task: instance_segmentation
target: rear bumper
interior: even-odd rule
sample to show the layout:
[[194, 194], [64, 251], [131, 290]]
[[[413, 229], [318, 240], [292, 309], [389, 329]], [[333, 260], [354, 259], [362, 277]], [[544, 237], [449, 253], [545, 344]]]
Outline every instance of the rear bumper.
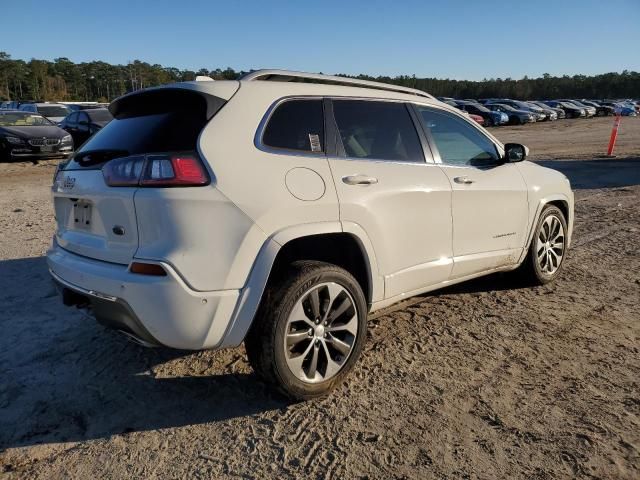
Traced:
[[93, 314], [99, 322], [109, 327], [124, 331], [148, 344], [168, 346], [173, 348], [193, 350], [216, 347], [221, 343], [232, 319], [239, 295], [239, 290], [229, 290], [201, 292], [190, 289], [170, 265], [161, 263], [168, 275], [163, 277], [134, 274], [129, 271], [127, 266], [90, 259], [64, 250], [55, 243], [47, 253], [47, 261], [51, 275], [66, 296], [67, 303], [71, 304], [84, 302], [90, 306]]

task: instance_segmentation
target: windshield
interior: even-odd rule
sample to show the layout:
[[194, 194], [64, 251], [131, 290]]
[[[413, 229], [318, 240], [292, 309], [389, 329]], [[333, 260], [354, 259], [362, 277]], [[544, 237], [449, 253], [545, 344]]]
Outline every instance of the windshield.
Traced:
[[479, 104], [472, 104], [467, 106], [472, 107], [472, 109], [476, 110], [480, 112], [487, 113], [491, 111], [484, 106]]
[[572, 100], [571, 102], [575, 105], [580, 106], [578, 107], [582, 107], [587, 106], [582, 103], [576, 100]]
[[49, 126], [54, 124], [39, 114], [37, 114], [22, 112], [13, 112], [9, 113], [0, 113], [0, 126]]
[[37, 106], [38, 112], [45, 116], [52, 117], [63, 117], [71, 113], [67, 107], [59, 106]]
[[515, 111], [515, 110], [512, 106], [504, 104], [494, 104], [494, 105], [499, 107], [505, 110], [510, 111]]
[[110, 112], [106, 109], [92, 109], [84, 111], [88, 115], [92, 122], [107, 122], [113, 119], [113, 117]]

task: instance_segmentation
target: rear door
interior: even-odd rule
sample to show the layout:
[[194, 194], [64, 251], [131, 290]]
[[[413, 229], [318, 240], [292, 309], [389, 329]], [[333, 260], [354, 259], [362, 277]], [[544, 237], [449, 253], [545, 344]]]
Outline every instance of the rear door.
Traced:
[[448, 178], [452, 189], [453, 241], [454, 264], [452, 277], [457, 278], [516, 263], [523, 248], [528, 220], [528, 201], [526, 185], [516, 165], [501, 162], [499, 152], [494, 142], [479, 128], [460, 116], [435, 107], [416, 106], [416, 110], [432, 146], [435, 158]]
[[329, 160], [340, 205], [340, 221], [356, 224], [366, 232], [373, 245], [379, 268], [378, 274], [385, 277], [385, 298], [397, 297], [448, 280], [452, 263], [451, 189], [447, 177], [432, 161], [429, 152], [425, 160], [425, 143], [416, 129], [409, 106], [400, 102], [364, 100], [334, 99], [330, 104], [327, 129], [335, 132], [336, 152]]

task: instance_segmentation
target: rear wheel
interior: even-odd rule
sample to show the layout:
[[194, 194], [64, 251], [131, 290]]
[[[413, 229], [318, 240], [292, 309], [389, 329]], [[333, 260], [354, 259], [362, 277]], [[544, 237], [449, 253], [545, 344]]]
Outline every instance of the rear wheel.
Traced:
[[541, 285], [553, 281], [559, 274], [563, 265], [566, 253], [567, 229], [566, 220], [561, 210], [553, 205], [549, 205], [542, 211], [532, 238], [527, 257], [520, 268], [520, 273], [526, 282]]
[[313, 261], [294, 262], [284, 280], [268, 288], [265, 297], [245, 342], [249, 362], [257, 373], [293, 399], [306, 400], [326, 396], [333, 388], [342, 383], [360, 355], [366, 336], [366, 322], [367, 310], [365, 297], [357, 281], [346, 270], [331, 264]]

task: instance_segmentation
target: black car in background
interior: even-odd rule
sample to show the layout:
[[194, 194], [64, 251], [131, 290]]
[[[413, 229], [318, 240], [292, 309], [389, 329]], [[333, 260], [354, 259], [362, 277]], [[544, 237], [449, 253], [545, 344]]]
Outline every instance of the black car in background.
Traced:
[[501, 112], [507, 114], [509, 118], [509, 124], [516, 125], [522, 125], [526, 123], [531, 123], [536, 122], [536, 116], [533, 112], [529, 111], [521, 110], [516, 109], [510, 105], [499, 103], [488, 103], [484, 105], [489, 110]]
[[586, 100], [579, 100], [582, 104], [596, 108], [596, 116], [604, 116], [615, 115], [615, 108], [611, 107], [612, 106], [603, 105], [595, 101], [584, 99]]
[[528, 103], [530, 103], [539, 107], [544, 111], [549, 109], [556, 113], [558, 119], [562, 119], [566, 118], [566, 116], [565, 112], [562, 108], [556, 107], [551, 107], [540, 101], [528, 101]]
[[70, 114], [61, 121], [59, 125], [73, 137], [73, 141], [76, 146], [79, 146], [113, 119], [113, 117], [107, 108], [93, 108], [85, 110], [79, 110]]
[[38, 159], [67, 157], [73, 150], [73, 141], [71, 136], [52, 122], [41, 115], [36, 113], [13, 110], [0, 110], [0, 160], [7, 161], [21, 159]]
[[541, 102], [553, 108], [559, 108], [563, 109], [567, 118], [578, 118], [586, 116], [586, 110], [579, 108], [575, 105], [567, 102], [552, 100], [551, 100]]

